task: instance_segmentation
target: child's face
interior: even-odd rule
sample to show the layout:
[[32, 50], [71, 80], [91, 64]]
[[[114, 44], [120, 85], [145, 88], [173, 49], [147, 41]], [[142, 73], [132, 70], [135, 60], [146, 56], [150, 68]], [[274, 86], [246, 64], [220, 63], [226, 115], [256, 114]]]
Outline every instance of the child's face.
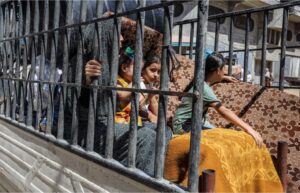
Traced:
[[152, 64], [145, 68], [142, 74], [143, 78], [144, 78], [146, 83], [152, 83], [158, 81], [159, 79], [161, 67], [161, 65], [157, 63], [152, 63]]
[[122, 65], [122, 72], [123, 72], [122, 74], [123, 78], [127, 80], [128, 82], [132, 82], [133, 76], [133, 61], [131, 64], [127, 65]]
[[216, 72], [215, 75], [216, 75], [215, 78], [217, 82], [223, 81], [222, 80], [225, 73], [224, 71], [224, 67], [220, 67], [222, 68], [218, 68], [215, 72]]

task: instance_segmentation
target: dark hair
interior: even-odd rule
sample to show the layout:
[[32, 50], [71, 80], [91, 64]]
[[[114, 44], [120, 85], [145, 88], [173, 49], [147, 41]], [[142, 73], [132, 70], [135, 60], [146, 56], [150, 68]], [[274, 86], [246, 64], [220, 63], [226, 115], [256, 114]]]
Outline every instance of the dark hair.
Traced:
[[[217, 70], [219, 68], [223, 68], [225, 65], [225, 61], [223, 55], [219, 54], [220, 53], [213, 52], [213, 53], [207, 56], [205, 63], [205, 81], [209, 74], [210, 74]], [[189, 85], [185, 88], [183, 92], [187, 92], [193, 87], [194, 83], [194, 78], [193, 81], [191, 81]]]
[[122, 71], [122, 65], [124, 65], [129, 66], [134, 60], [133, 58], [128, 56], [125, 54], [124, 53], [122, 50], [120, 56], [119, 61], [119, 65], [118, 74], [120, 75]]
[[206, 58], [205, 71], [205, 79], [207, 78], [209, 74], [213, 73], [215, 71], [220, 68], [223, 68], [225, 64], [225, 62], [224, 58], [221, 54], [217, 53], [214, 53], [210, 55]]
[[144, 70], [149, 66], [154, 63], [161, 64], [161, 60], [160, 57], [159, 57], [155, 55], [149, 55], [151, 56], [147, 56], [145, 59], [144, 64], [142, 71]]

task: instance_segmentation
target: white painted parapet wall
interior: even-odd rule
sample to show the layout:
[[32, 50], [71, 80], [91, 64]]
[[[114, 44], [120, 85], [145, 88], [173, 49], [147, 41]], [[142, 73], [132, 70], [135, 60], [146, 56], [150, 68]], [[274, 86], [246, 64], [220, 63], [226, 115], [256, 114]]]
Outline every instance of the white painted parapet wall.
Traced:
[[156, 191], [140, 183], [109, 169], [103, 167], [91, 161], [82, 158], [55, 145], [50, 142], [45, 141], [29, 133], [10, 125], [0, 119], [0, 191], [15, 192], [78, 192], [82, 193], [87, 192], [156, 192]]

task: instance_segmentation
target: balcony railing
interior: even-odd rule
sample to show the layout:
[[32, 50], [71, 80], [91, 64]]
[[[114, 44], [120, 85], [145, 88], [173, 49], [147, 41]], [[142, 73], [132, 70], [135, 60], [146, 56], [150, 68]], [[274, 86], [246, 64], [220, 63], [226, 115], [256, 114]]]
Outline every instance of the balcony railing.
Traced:
[[[91, 19], [87, 19], [90, 12], [88, 1], [80, 1], [79, 10], [74, 10], [73, 6], [77, 1], [1, 1], [0, 18], [0, 38], [1, 90], [4, 100], [1, 106], [1, 118], [16, 126], [79, 155], [93, 161], [131, 177], [141, 182], [145, 182], [159, 190], [181, 192], [185, 190], [163, 179], [166, 141], [165, 137], [167, 96], [171, 95], [193, 97], [195, 101], [194, 108], [202, 109], [202, 101], [201, 92], [203, 85], [203, 79], [196, 79], [194, 93], [169, 92], [168, 87], [169, 75], [168, 71], [169, 59], [167, 48], [171, 45], [171, 41], [173, 14], [173, 7], [176, 1], [164, 1], [146, 7], [145, 0], [139, 0], [136, 9], [122, 11], [122, 0], [114, 1], [115, 5], [114, 14], [110, 16], [103, 16], [104, 0], [99, 0], [96, 4], [96, 15]], [[116, 91], [123, 88], [116, 87], [118, 67], [120, 28], [121, 16], [136, 15], [136, 49], [135, 58], [136, 64], [134, 68], [135, 77], [139, 77], [143, 55], [142, 50], [143, 34], [145, 11], [159, 10], [163, 9], [163, 38], [160, 85], [160, 90], [139, 89], [138, 84], [139, 80], [134, 78], [133, 89], [123, 89], [132, 92], [132, 107], [128, 159], [128, 165], [124, 167], [116, 161], [112, 161], [113, 156], [114, 126], [114, 119], [116, 100]], [[88, 125], [86, 147], [81, 147], [78, 140], [80, 119], [78, 109], [81, 92], [84, 87], [82, 83], [82, 71], [86, 56], [82, 46], [86, 43], [82, 32], [85, 27], [93, 25], [98, 36], [95, 40], [98, 45], [102, 45], [101, 24], [108, 20], [113, 20], [111, 62], [108, 84], [101, 84], [97, 81], [93, 81], [92, 85], [88, 87], [91, 91], [89, 97]], [[137, 114], [138, 109], [137, 96], [139, 92], [159, 94], [159, 115], [157, 127], [155, 169], [154, 177], [146, 175], [136, 168], [135, 159], [136, 155], [137, 127]], [[102, 155], [95, 151], [94, 142], [96, 128], [95, 124], [98, 92], [104, 90], [109, 93], [107, 104], [109, 108], [106, 135], [105, 153]], [[189, 163], [189, 191], [195, 192], [198, 190], [199, 144], [201, 119], [194, 119], [193, 123], [191, 151], [190, 157], [193, 161]], [[197, 34], [196, 66], [195, 76], [203, 77], [201, 69], [203, 64], [204, 36], [206, 29], [208, 1], [199, 1], [198, 27]], [[94, 59], [101, 61], [107, 56], [101, 55], [103, 47], [92, 47], [100, 52], [92, 53]], [[59, 87], [59, 104], [54, 104], [55, 91]], [[38, 122], [44, 117], [47, 121], [45, 127], [41, 129]], [[75, 11], [79, 11], [79, 22], [75, 22], [73, 15]], [[57, 118], [57, 131], [53, 132], [54, 126], [52, 120]], [[61, 80], [56, 79], [57, 69], [61, 70]], [[203, 111], [196, 111], [195, 117], [200, 117]], [[70, 59], [72, 54], [76, 55], [74, 60]], [[69, 131], [70, 138], [65, 137]], [[50, 66], [46, 66], [49, 59]], [[46, 70], [49, 74], [43, 74]]]

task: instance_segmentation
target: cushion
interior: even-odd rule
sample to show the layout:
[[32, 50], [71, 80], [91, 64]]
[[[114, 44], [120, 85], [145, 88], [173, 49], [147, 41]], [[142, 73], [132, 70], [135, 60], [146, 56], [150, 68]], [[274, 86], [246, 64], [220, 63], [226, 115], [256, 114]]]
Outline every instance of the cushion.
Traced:
[[[287, 142], [289, 147], [288, 160], [288, 192], [299, 192], [300, 188], [300, 153], [299, 155], [300, 147], [300, 98], [296, 96], [288, 94], [277, 89], [264, 89], [257, 85], [252, 85], [244, 83], [231, 83], [225, 84], [221, 83], [214, 86], [213, 87], [217, 96], [218, 96], [225, 106], [232, 110], [237, 114], [241, 113], [245, 106], [249, 105], [248, 109], [241, 118], [248, 123], [261, 134], [271, 154], [276, 155], [278, 141], [283, 141]], [[228, 123], [219, 115], [214, 110], [210, 109], [209, 114], [209, 121], [219, 127], [223, 126]], [[239, 130], [238, 126], [232, 128]], [[256, 97], [259, 97], [255, 100], [252, 99]]]

